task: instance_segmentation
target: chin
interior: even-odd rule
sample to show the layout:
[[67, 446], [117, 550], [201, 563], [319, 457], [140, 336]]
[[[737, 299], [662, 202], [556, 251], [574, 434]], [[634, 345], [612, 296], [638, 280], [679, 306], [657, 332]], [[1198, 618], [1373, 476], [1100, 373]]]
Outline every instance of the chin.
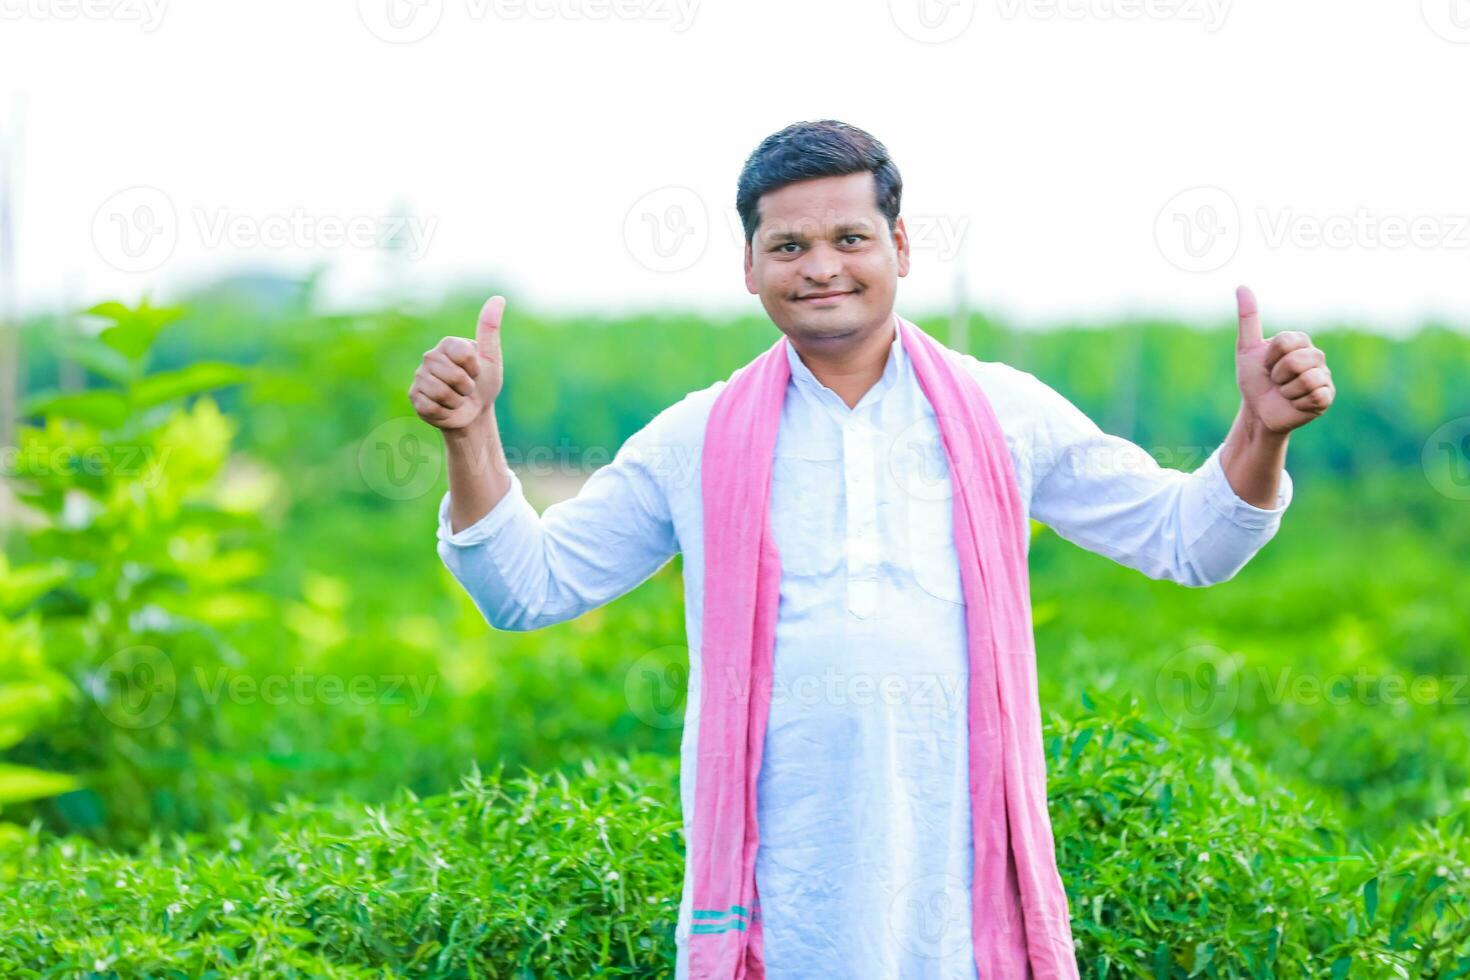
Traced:
[[861, 323], [850, 316], [836, 317], [807, 316], [799, 319], [794, 325], [796, 333], [805, 339], [816, 341], [841, 339], [849, 337], [861, 330]]

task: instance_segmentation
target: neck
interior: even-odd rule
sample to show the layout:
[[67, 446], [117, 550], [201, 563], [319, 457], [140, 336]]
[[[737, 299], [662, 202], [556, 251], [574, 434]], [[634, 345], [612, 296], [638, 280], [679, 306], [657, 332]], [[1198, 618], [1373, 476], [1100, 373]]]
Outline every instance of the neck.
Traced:
[[885, 369], [897, 328], [896, 317], [891, 315], [882, 328], [854, 340], [846, 346], [841, 348], [788, 338], [799, 356], [818, 381], [835, 392], [851, 410], [881, 377]]

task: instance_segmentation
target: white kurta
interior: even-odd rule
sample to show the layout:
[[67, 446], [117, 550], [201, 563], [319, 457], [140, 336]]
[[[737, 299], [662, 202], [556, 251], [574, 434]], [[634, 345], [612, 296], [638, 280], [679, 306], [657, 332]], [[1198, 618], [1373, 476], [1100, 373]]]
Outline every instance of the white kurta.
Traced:
[[[882, 376], [852, 410], [787, 347], [792, 374], [779, 427], [772, 481], [772, 524], [782, 563], [771, 708], [758, 787], [759, 847], [756, 874], [770, 978], [975, 978], [970, 929], [972, 849], [968, 792], [967, 654], [959, 570], [952, 534], [951, 483], [934, 416], [896, 334]], [[708, 414], [724, 380], [672, 404], [626, 441], [610, 464], [594, 472], [576, 496], [536, 514], [515, 475], [508, 495], [477, 523], [451, 535], [446, 494], [440, 508], [438, 553], [493, 627], [529, 631], [566, 620], [627, 593], [682, 550], [690, 672], [681, 754], [681, 798], [686, 842], [692, 832], [704, 585], [699, 461]], [[1229, 579], [1273, 536], [1293, 491], [1285, 473], [1275, 509], [1256, 508], [1234, 494], [1214, 453], [1192, 474], [1161, 467], [1134, 443], [1104, 433], [1065, 398], [1028, 373], [946, 350], [982, 385], [1005, 434], [1028, 515], [1075, 543], [1153, 576], [1199, 587]], [[686, 874], [676, 930], [678, 979], [686, 978], [693, 889]]]

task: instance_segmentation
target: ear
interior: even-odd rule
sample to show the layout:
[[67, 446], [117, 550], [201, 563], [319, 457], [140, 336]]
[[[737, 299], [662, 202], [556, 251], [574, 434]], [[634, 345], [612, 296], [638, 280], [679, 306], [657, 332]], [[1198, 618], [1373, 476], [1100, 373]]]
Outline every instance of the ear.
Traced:
[[903, 217], [899, 215], [896, 219], [893, 231], [893, 237], [895, 249], [897, 256], [897, 276], [902, 277], [907, 276], [910, 266], [910, 243]]
[[751, 243], [747, 242], [745, 246], [744, 255], [744, 268], [745, 282], [748, 292], [753, 295], [758, 295], [759, 291], [756, 285], [753, 273], [753, 256]]

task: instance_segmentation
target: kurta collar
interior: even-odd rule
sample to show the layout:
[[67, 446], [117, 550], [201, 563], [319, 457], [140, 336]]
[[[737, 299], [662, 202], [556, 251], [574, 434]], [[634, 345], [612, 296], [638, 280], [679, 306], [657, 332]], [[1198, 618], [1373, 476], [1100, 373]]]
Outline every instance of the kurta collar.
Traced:
[[[895, 384], [904, 365], [904, 354], [895, 314], [890, 326], [895, 331], [882, 375], [870, 390], [864, 394], [860, 403], [877, 400]], [[824, 390], [836, 398], [836, 392], [824, 385], [803, 361], [789, 340], [786, 346], [792, 380], [809, 390], [812, 394], [821, 397]]]

